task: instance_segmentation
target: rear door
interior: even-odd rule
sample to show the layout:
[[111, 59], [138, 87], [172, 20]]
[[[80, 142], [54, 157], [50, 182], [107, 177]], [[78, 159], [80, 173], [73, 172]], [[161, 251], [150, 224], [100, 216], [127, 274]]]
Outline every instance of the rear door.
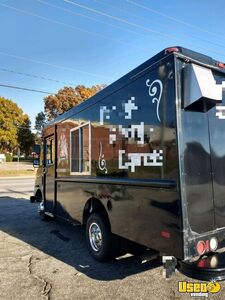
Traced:
[[214, 230], [225, 226], [225, 98], [223, 94], [223, 88], [225, 81], [225, 77], [223, 73], [201, 66], [195, 68], [195, 64], [189, 64], [184, 67], [189, 68], [189, 72], [183, 72], [183, 80], [181, 106], [179, 113], [179, 118], [181, 127], [179, 140], [181, 175], [181, 183], [182, 201], [185, 205], [187, 210], [187, 228], [191, 228], [192, 232], [201, 233]]
[[182, 202], [186, 207], [188, 216], [187, 217], [188, 225], [192, 231], [199, 233], [210, 231], [214, 229], [214, 191], [212, 177], [211, 154], [211, 150], [209, 137], [208, 118], [208, 113], [204, 113], [191, 111], [182, 111], [181, 115], [182, 121], [180, 145], [182, 149], [180, 158], [182, 166], [181, 176], [182, 196]]
[[[209, 111], [208, 115], [209, 123], [209, 131], [211, 162], [212, 169], [213, 187], [214, 204], [215, 218], [215, 228], [225, 227], [225, 100], [223, 96], [223, 102], [215, 107]], [[225, 76], [216, 75], [217, 82], [222, 83], [223, 79], [225, 83]]]

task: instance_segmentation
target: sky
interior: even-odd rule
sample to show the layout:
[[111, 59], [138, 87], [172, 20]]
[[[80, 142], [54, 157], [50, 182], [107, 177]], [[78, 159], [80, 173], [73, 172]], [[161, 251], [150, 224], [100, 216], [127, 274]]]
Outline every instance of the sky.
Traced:
[[[65, 86], [75, 86], [79, 84], [90, 86], [97, 84], [109, 84], [125, 74], [165, 48], [176, 45], [182, 46], [208, 55], [220, 61], [225, 61], [225, 19], [224, 15], [225, 7], [225, 0], [191, 0], [187, 1], [177, 0], [160, 0], [155, 1], [147, 0], [0, 0], [0, 18], [1, 22], [0, 31], [1, 40], [0, 47], [0, 85], [11, 85], [51, 93], [55, 93]], [[34, 127], [35, 116], [45, 108], [43, 99], [47, 94], [7, 88], [0, 86], [0, 96], [13, 100], [28, 114]]]

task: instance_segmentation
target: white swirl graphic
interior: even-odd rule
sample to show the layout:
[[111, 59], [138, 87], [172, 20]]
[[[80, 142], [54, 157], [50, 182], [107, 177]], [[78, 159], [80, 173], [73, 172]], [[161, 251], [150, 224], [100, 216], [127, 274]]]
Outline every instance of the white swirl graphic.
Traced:
[[[155, 103], [157, 104], [156, 111], [157, 117], [160, 123], [161, 121], [159, 114], [159, 107], [161, 99], [163, 89], [163, 85], [161, 81], [162, 80], [157, 79], [150, 83], [150, 79], [147, 79], [146, 82], [146, 84], [149, 88], [149, 96], [152, 97], [153, 97], [152, 102], [153, 103], [157, 102]], [[158, 98], [156, 95], [158, 92]]]
[[102, 152], [102, 143], [100, 140], [99, 144], [100, 146], [100, 150], [98, 164], [99, 168], [101, 171], [105, 171], [105, 174], [107, 174], [108, 170], [107, 172], [106, 161], [104, 158], [104, 154]]

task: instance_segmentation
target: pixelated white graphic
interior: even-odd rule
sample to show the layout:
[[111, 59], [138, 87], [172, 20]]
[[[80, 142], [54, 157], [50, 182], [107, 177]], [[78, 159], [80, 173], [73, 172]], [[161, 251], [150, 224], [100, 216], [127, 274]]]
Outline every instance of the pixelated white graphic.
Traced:
[[105, 106], [100, 106], [100, 125], [104, 125], [104, 119], [109, 120], [110, 120], [110, 113], [114, 110], [116, 110], [116, 106], [112, 106], [112, 108], [110, 109]]
[[[150, 153], [128, 153], [124, 150], [119, 150], [118, 169], [124, 169], [129, 170], [129, 166], [131, 172], [135, 172], [135, 167], [142, 166], [163, 166], [163, 150], [154, 150]], [[117, 131], [116, 127], [111, 127], [109, 135], [109, 144], [114, 144], [117, 139], [117, 133], [127, 139], [132, 138], [137, 140], [137, 144], [144, 144], [144, 129], [145, 127], [144, 122], [140, 122], [140, 124], [132, 124], [126, 128], [122, 125], [118, 125], [118, 131]], [[156, 111], [157, 119], [161, 122], [159, 115], [159, 107], [162, 94], [163, 86], [161, 81], [157, 79], [150, 83], [149, 78], [146, 82], [146, 84], [149, 88], [149, 96], [153, 97], [152, 102], [157, 104]], [[137, 111], [138, 107], [135, 103], [135, 97], [131, 97], [126, 103], [122, 104], [125, 113], [119, 111], [119, 117], [126, 119], [132, 120], [132, 115], [133, 111]], [[106, 106], [100, 106], [100, 125], [104, 125], [104, 120], [110, 120], [111, 114], [118, 109], [116, 106], [112, 106], [111, 109]], [[108, 172], [106, 165], [106, 161], [104, 157], [102, 146], [102, 142], [100, 142], [100, 150], [98, 163], [99, 169], [103, 171], [107, 174]], [[154, 131], [153, 127], [149, 128], [150, 134]], [[127, 156], [128, 161], [125, 160]]]
[[[216, 106], [216, 117], [218, 117], [220, 119], [225, 119], [225, 106]], [[221, 87], [222, 91], [223, 90], [225, 89], [225, 81], [221, 81], [223, 82], [220, 84], [216, 84]]]
[[116, 142], [116, 134], [110, 134], [109, 137], [109, 144], [114, 144], [112, 143]]
[[220, 119], [225, 119], [225, 106], [216, 106], [216, 116]]
[[110, 114], [109, 116], [110, 112], [110, 109], [106, 109], [108, 108], [105, 106], [100, 106], [100, 125], [104, 125], [104, 118], [110, 119]]
[[130, 98], [126, 104], [125, 102], [125, 112], [126, 116], [125, 114], [125, 119], [132, 119], [132, 110], [138, 110], [138, 106], [135, 105], [134, 100], [135, 102], [135, 97], [131, 97], [131, 100]]
[[100, 146], [100, 150], [98, 164], [99, 168], [101, 171], [105, 171], [105, 173], [106, 175], [108, 171], [106, 165], [106, 160], [104, 158], [104, 154], [102, 152], [102, 143], [101, 140], [99, 144]]
[[[222, 82], [218, 84], [218, 82], [217, 84], [215, 80], [215, 82], [217, 87], [221, 88], [222, 90], [223, 93], [223, 91], [225, 88], [225, 81], [222, 81]], [[221, 94], [222, 97], [222, 93]], [[222, 101], [222, 98], [221, 99]]]
[[112, 143], [116, 142], [116, 128], [114, 127], [110, 129], [110, 133], [111, 132], [109, 136], [109, 144], [114, 144]]
[[[161, 121], [159, 114], [159, 107], [161, 99], [163, 89], [163, 85], [161, 81], [162, 80], [157, 79], [150, 83], [150, 79], [147, 79], [146, 82], [146, 84], [149, 88], [149, 96], [152, 97], [153, 97], [152, 102], [153, 103], [157, 102], [156, 103], [157, 105], [156, 110], [156, 114], [159, 121], [160, 123]], [[156, 96], [157, 94], [158, 92], [158, 97]]]
[[131, 168], [131, 172], [135, 172], [135, 167], [141, 166], [142, 160], [143, 157], [143, 165], [146, 166], [162, 166], [163, 164], [163, 150], [153, 150], [153, 152], [151, 153], [129, 153], [127, 154], [129, 162], [124, 162], [125, 158], [125, 154], [126, 154], [125, 150], [119, 150], [119, 169], [129, 169], [129, 167]]
[[136, 135], [139, 140], [136, 142], [139, 144], [144, 144], [144, 122], [141, 122], [140, 125], [131, 125], [131, 127], [129, 128], [123, 128], [122, 125], [119, 125], [119, 130], [121, 134], [122, 135], [126, 138], [135, 138], [135, 133], [138, 135]]

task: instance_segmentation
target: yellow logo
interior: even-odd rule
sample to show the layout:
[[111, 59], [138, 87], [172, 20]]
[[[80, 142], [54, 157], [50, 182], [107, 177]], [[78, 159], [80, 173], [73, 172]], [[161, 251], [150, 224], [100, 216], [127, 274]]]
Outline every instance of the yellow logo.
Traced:
[[195, 282], [179, 281], [178, 284], [178, 291], [181, 293], [188, 293], [192, 296], [199, 296], [208, 297], [208, 293], [218, 293], [221, 289], [221, 287], [219, 283], [215, 281], [212, 281], [208, 283], [202, 282]]
[[219, 283], [217, 282], [211, 282], [207, 284], [207, 286], [208, 292], [213, 293], [218, 293], [220, 291], [221, 287]]

